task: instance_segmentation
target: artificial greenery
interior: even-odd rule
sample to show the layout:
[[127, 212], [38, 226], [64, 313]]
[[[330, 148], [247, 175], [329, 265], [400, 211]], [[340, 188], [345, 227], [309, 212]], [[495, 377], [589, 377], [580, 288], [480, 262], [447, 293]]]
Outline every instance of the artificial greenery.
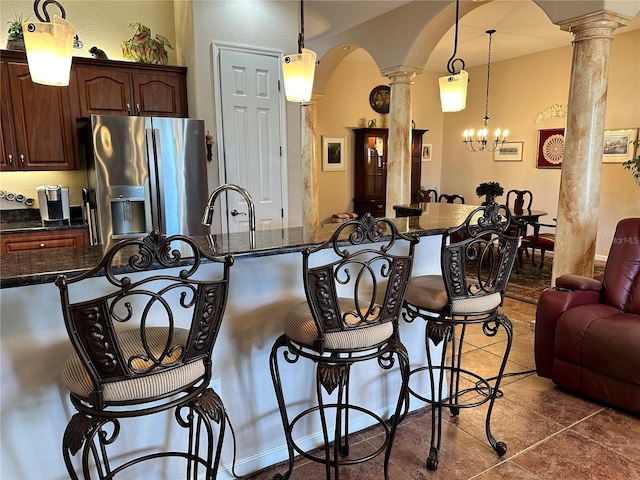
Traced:
[[8, 22], [9, 25], [7, 41], [22, 40], [23, 38], [23, 32], [22, 25], [23, 21], [21, 16], [16, 15], [14, 20]]
[[167, 38], [161, 35], [155, 35], [155, 39], [151, 37], [151, 29], [138, 22], [129, 24], [129, 27], [133, 29], [133, 36], [128, 40], [121, 44], [122, 54], [125, 59], [137, 62], [151, 64], [161, 64], [166, 65], [168, 62], [168, 53], [165, 47], [173, 49]]
[[476, 188], [475, 192], [478, 197], [484, 196], [488, 196], [494, 198], [503, 195], [505, 189], [497, 182], [484, 182], [479, 184]]
[[630, 142], [635, 148], [636, 157], [626, 161], [622, 164], [623, 168], [630, 170], [635, 181], [640, 186], [640, 139], [637, 139]]

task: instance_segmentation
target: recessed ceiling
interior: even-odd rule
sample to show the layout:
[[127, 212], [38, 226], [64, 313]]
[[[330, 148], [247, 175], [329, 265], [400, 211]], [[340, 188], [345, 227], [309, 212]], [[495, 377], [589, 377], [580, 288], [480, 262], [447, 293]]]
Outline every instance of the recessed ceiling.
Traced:
[[[463, 58], [466, 68], [487, 64], [488, 36], [485, 30], [496, 29], [492, 42], [492, 62], [503, 60], [570, 45], [573, 36], [552, 23], [540, 7], [530, 0], [493, 0], [475, 9], [460, 19], [459, 26], [457, 58]], [[362, 0], [341, 1], [325, 0], [305, 1], [305, 39], [311, 39], [339, 33], [410, 2], [402, 0], [372, 1]], [[446, 65], [453, 52], [454, 27], [442, 37], [425, 65], [426, 70], [440, 72], [446, 70]], [[350, 61], [373, 62], [371, 57], [365, 50], [357, 49], [347, 57]], [[629, 25], [613, 32], [617, 34], [640, 28], [640, 15], [636, 15]]]

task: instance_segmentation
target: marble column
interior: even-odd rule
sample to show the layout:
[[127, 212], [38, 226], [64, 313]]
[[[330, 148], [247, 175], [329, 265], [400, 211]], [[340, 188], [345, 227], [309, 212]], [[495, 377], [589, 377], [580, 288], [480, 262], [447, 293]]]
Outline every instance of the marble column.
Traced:
[[561, 174], [552, 280], [563, 274], [574, 274], [592, 276], [595, 252], [600, 192], [610, 49], [613, 30], [628, 23], [628, 19], [611, 12], [602, 11], [561, 23], [559, 27], [574, 34], [572, 67], [570, 80], [564, 154]]
[[390, 79], [390, 92], [391, 96], [389, 117], [386, 189], [386, 197], [385, 216], [391, 218], [396, 216], [392, 205], [409, 204], [411, 200], [411, 88], [416, 73], [421, 73], [421, 70], [410, 67], [398, 67], [381, 72]]
[[302, 122], [301, 129], [302, 190], [302, 221], [304, 226], [311, 226], [319, 224], [319, 197], [318, 178], [321, 160], [318, 155], [319, 149], [317, 145], [317, 102], [323, 96], [314, 94], [310, 102], [301, 104], [301, 118]]

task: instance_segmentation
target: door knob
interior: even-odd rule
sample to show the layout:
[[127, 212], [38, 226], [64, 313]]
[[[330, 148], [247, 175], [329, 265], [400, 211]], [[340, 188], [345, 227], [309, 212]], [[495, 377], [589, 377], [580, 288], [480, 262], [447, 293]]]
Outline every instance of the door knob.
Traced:
[[243, 215], [247, 215], [246, 212], [239, 212], [235, 209], [230, 212], [232, 216]]

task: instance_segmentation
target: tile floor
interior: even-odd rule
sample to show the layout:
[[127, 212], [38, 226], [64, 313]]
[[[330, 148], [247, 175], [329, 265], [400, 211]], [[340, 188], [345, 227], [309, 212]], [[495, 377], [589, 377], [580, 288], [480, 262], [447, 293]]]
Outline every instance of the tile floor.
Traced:
[[[492, 418], [492, 430], [496, 439], [507, 443], [508, 451], [503, 458], [498, 457], [489, 445], [484, 432], [485, 406], [461, 410], [459, 417], [452, 417], [445, 411], [441, 452], [438, 470], [432, 473], [425, 468], [430, 438], [430, 409], [408, 415], [399, 428], [391, 455], [390, 480], [520, 479], [524, 480], [559, 479], [640, 479], [640, 417], [621, 412], [559, 389], [548, 379], [530, 374], [507, 377], [502, 382], [503, 399], [497, 399]], [[506, 372], [519, 372], [534, 369], [533, 346], [533, 322], [536, 306], [507, 298], [502, 310], [514, 324], [514, 340]], [[478, 365], [491, 366], [499, 359], [496, 355], [504, 345], [504, 338], [488, 339], [480, 334], [467, 336], [468, 347], [466, 353], [477, 358]], [[343, 480], [370, 480], [383, 477], [383, 455], [363, 464], [341, 468], [340, 475]], [[303, 459], [296, 462], [291, 479], [310, 480], [325, 479], [324, 466]], [[351, 451], [375, 445], [379, 431], [374, 428], [357, 434]], [[252, 480], [270, 479], [274, 474], [285, 471], [286, 465], [278, 465], [248, 477]]]

